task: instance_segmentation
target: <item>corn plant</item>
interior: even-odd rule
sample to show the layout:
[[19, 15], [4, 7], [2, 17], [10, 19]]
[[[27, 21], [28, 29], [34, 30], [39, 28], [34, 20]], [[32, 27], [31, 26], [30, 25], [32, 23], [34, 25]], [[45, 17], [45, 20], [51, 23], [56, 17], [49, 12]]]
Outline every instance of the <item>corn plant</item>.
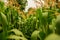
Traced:
[[[49, 38], [48, 36], [52, 33], [54, 33], [52, 36], [54, 36], [58, 38], [57, 40], [60, 40], [57, 35], [54, 34], [56, 34], [60, 35], [58, 33], [60, 32], [58, 30], [60, 25], [59, 24], [60, 19], [59, 18], [60, 16], [56, 15], [55, 12], [58, 12], [60, 9], [56, 10], [58, 9], [56, 7], [55, 9], [50, 7], [51, 8], [44, 9], [46, 8], [42, 9], [44, 8], [39, 8], [35, 10], [35, 14], [32, 15], [32, 12], [31, 14], [28, 18], [26, 14], [25, 16], [26, 16], [25, 20], [22, 16], [24, 15], [22, 14], [23, 15], [19, 14], [20, 13], [16, 10], [18, 9], [16, 9], [12, 6], [13, 7], [9, 6], [5, 6], [7, 7], [5, 9], [4, 4], [3, 2], [0, 2], [0, 7], [1, 5], [0, 11], [1, 9], [0, 14], [0, 39], [3, 40], [49, 40], [49, 39], [51, 36]], [[57, 30], [57, 28], [58, 28], [58, 29]]]

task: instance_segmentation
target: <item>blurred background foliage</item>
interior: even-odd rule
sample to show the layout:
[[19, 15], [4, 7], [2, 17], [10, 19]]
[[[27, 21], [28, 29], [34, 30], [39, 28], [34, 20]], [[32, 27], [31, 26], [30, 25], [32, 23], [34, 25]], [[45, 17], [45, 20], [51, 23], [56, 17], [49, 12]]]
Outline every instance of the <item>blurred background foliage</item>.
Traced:
[[[46, 6], [48, 5], [46, 5], [43, 7], [41, 8], [35, 8], [37, 9], [33, 8], [31, 8], [27, 11], [29, 12], [24, 12], [25, 7], [27, 3], [27, 0], [13, 0], [15, 1], [11, 0], [8, 0], [8, 2], [6, 6], [5, 3], [1, 1], [0, 2], [0, 40], [53, 40], [51, 39], [56, 40], [60, 40], [60, 35], [59, 37], [60, 33], [60, 8], [58, 7], [56, 7], [56, 5], [52, 6], [48, 6], [49, 7], [47, 9], [45, 6]], [[53, 2], [52, 0], [51, 2]], [[46, 3], [48, 4], [48, 2]]]

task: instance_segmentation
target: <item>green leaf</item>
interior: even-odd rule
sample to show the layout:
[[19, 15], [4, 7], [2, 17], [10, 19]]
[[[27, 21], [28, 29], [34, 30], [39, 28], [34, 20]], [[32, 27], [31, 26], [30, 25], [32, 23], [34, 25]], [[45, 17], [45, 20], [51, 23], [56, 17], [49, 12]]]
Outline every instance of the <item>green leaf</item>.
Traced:
[[39, 34], [41, 40], [45, 40], [43, 39], [47, 36], [46, 35], [45, 33], [41, 31]]
[[11, 35], [6, 38], [10, 39], [21, 40], [28, 40], [26, 38], [14, 35]]
[[14, 32], [16, 35], [24, 37], [23, 33], [17, 29], [14, 29], [10, 30], [10, 32]]
[[4, 2], [1, 2], [0, 0], [0, 12], [3, 12], [4, 8]]
[[3, 28], [3, 40], [6, 40], [7, 34], [7, 30], [8, 22], [6, 16], [6, 15], [1, 12], [0, 14], [1, 18], [1, 22], [3, 25], [2, 24]]
[[1, 20], [2, 23], [5, 27], [8, 23], [8, 22], [5, 14], [1, 13], [0, 12]]
[[0, 30], [1, 32], [2, 28], [0, 25]]
[[56, 34], [51, 34], [44, 39], [46, 40], [60, 40], [60, 36]]
[[31, 36], [31, 40], [38, 40], [38, 36], [40, 31], [35, 30], [32, 34]]
[[42, 23], [46, 28], [46, 26], [48, 22], [47, 20], [48, 16], [48, 12], [44, 12], [46, 13], [42, 13]]

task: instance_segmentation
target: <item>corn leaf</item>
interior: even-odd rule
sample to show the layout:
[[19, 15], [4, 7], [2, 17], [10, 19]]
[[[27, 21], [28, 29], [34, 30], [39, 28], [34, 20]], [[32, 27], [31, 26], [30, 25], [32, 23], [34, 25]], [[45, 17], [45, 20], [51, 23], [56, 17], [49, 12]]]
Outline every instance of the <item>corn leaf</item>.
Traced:
[[26, 38], [14, 35], [11, 35], [6, 38], [10, 39], [21, 40], [28, 40]]
[[35, 30], [32, 34], [31, 36], [31, 40], [38, 40], [39, 31]]

